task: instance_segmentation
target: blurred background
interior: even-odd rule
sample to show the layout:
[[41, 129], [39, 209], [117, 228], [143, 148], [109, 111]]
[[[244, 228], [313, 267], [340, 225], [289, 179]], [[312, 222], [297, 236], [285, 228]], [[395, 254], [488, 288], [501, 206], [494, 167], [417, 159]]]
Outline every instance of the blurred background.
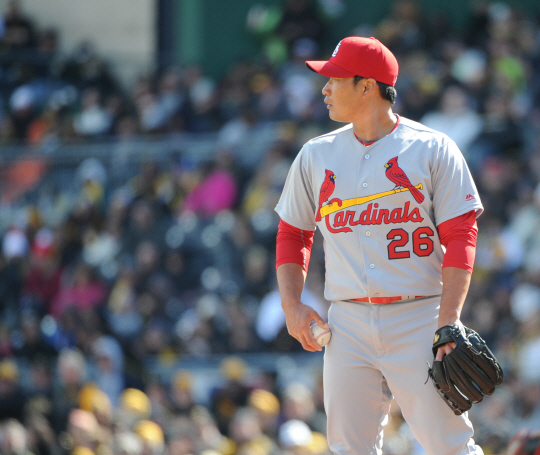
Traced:
[[[485, 455], [506, 453], [510, 441], [540, 427], [540, 2], [528, 0], [510, 2], [382, 0], [368, 4], [351, 0], [19, 0], [0, 0], [0, 453], [10, 455], [117, 455], [328, 455], [321, 383], [322, 353], [307, 353], [287, 334], [275, 280], [275, 238], [279, 219], [274, 210], [291, 162], [305, 141], [340, 126], [329, 121], [320, 91], [326, 80], [304, 68], [305, 59], [327, 59], [341, 38], [352, 35], [377, 37], [395, 53], [400, 64], [395, 112], [448, 134], [464, 152], [486, 208], [480, 220], [475, 270], [462, 321], [484, 337], [505, 368], [505, 383], [470, 414]], [[395, 404], [385, 436], [385, 455], [423, 455]], [[303, 300], [325, 315], [329, 304], [323, 299], [324, 265], [321, 237], [317, 232]]]

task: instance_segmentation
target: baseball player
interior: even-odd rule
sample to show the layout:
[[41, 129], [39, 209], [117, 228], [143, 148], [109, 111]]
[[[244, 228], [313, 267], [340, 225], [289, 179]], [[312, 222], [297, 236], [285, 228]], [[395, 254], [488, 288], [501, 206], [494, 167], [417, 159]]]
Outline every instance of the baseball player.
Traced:
[[[433, 362], [432, 341], [436, 330], [446, 325], [460, 325], [460, 314], [468, 289], [474, 261], [477, 230], [476, 219], [483, 211], [477, 190], [461, 152], [449, 137], [393, 113], [398, 64], [394, 55], [375, 38], [348, 37], [339, 42], [329, 61], [306, 61], [310, 69], [329, 78], [322, 92], [331, 119], [347, 125], [304, 144], [292, 165], [276, 210], [281, 219], [277, 239], [277, 275], [288, 331], [308, 351], [322, 350], [309, 331], [311, 321], [332, 329], [332, 338], [324, 353], [324, 399], [328, 420], [327, 435], [331, 451], [336, 454], [382, 454], [384, 427], [388, 420], [391, 399], [395, 398], [415, 437], [429, 455], [483, 454], [472, 438], [473, 429], [466, 412], [458, 416], [440, 399], [434, 387], [426, 382], [427, 362]], [[331, 302], [327, 323], [310, 307], [301, 302], [300, 297], [307, 272], [315, 228], [320, 230], [324, 239], [325, 263], [325, 298]], [[452, 352], [455, 343], [450, 342], [437, 349], [437, 361]]]

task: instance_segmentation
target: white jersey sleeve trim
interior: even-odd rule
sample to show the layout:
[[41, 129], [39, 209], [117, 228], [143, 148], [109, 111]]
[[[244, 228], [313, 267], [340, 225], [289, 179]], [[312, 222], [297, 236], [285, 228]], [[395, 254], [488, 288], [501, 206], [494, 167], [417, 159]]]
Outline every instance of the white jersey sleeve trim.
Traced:
[[432, 179], [433, 191], [433, 203], [435, 223], [437, 225], [468, 212], [472, 210], [476, 210], [476, 218], [482, 214], [483, 208], [478, 191], [475, 184], [465, 159], [454, 141], [441, 133], [442, 142], [437, 150], [436, 155], [433, 159]]
[[448, 214], [436, 221], [436, 225], [438, 226], [444, 222], [449, 220], [460, 216], [473, 210], [476, 212], [476, 219], [483, 213], [483, 207], [479, 202], [470, 207], [465, 207], [452, 213]]
[[310, 226], [306, 224], [299, 223], [297, 220], [294, 220], [285, 214], [282, 208], [278, 205], [275, 208], [275, 210], [283, 221], [292, 226], [301, 230], [314, 231], [316, 230], [316, 226]]

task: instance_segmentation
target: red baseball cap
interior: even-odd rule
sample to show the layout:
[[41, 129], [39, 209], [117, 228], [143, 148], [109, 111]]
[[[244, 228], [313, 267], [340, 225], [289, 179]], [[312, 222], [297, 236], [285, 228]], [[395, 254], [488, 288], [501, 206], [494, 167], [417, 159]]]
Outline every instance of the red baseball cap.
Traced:
[[377, 81], [391, 86], [395, 85], [398, 74], [398, 63], [391, 51], [375, 38], [355, 37], [347, 37], [340, 41], [334, 51], [331, 58], [327, 61], [306, 61], [306, 64], [311, 70], [327, 77], [344, 78], [358, 76], [375, 79]]

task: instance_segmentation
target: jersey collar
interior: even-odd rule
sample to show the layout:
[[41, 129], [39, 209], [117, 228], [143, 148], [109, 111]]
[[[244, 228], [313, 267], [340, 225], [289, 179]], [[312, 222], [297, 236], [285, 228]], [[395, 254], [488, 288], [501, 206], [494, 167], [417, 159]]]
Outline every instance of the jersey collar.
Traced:
[[[355, 137], [361, 144], [365, 146], [369, 146], [373, 144], [383, 138], [378, 139], [373, 141], [367, 142], [360, 140], [354, 132], [354, 130], [353, 129], [353, 133]], [[393, 114], [397, 116], [397, 120], [393, 128], [387, 135], [390, 134], [396, 129], [400, 122], [400, 116], [397, 114]]]

